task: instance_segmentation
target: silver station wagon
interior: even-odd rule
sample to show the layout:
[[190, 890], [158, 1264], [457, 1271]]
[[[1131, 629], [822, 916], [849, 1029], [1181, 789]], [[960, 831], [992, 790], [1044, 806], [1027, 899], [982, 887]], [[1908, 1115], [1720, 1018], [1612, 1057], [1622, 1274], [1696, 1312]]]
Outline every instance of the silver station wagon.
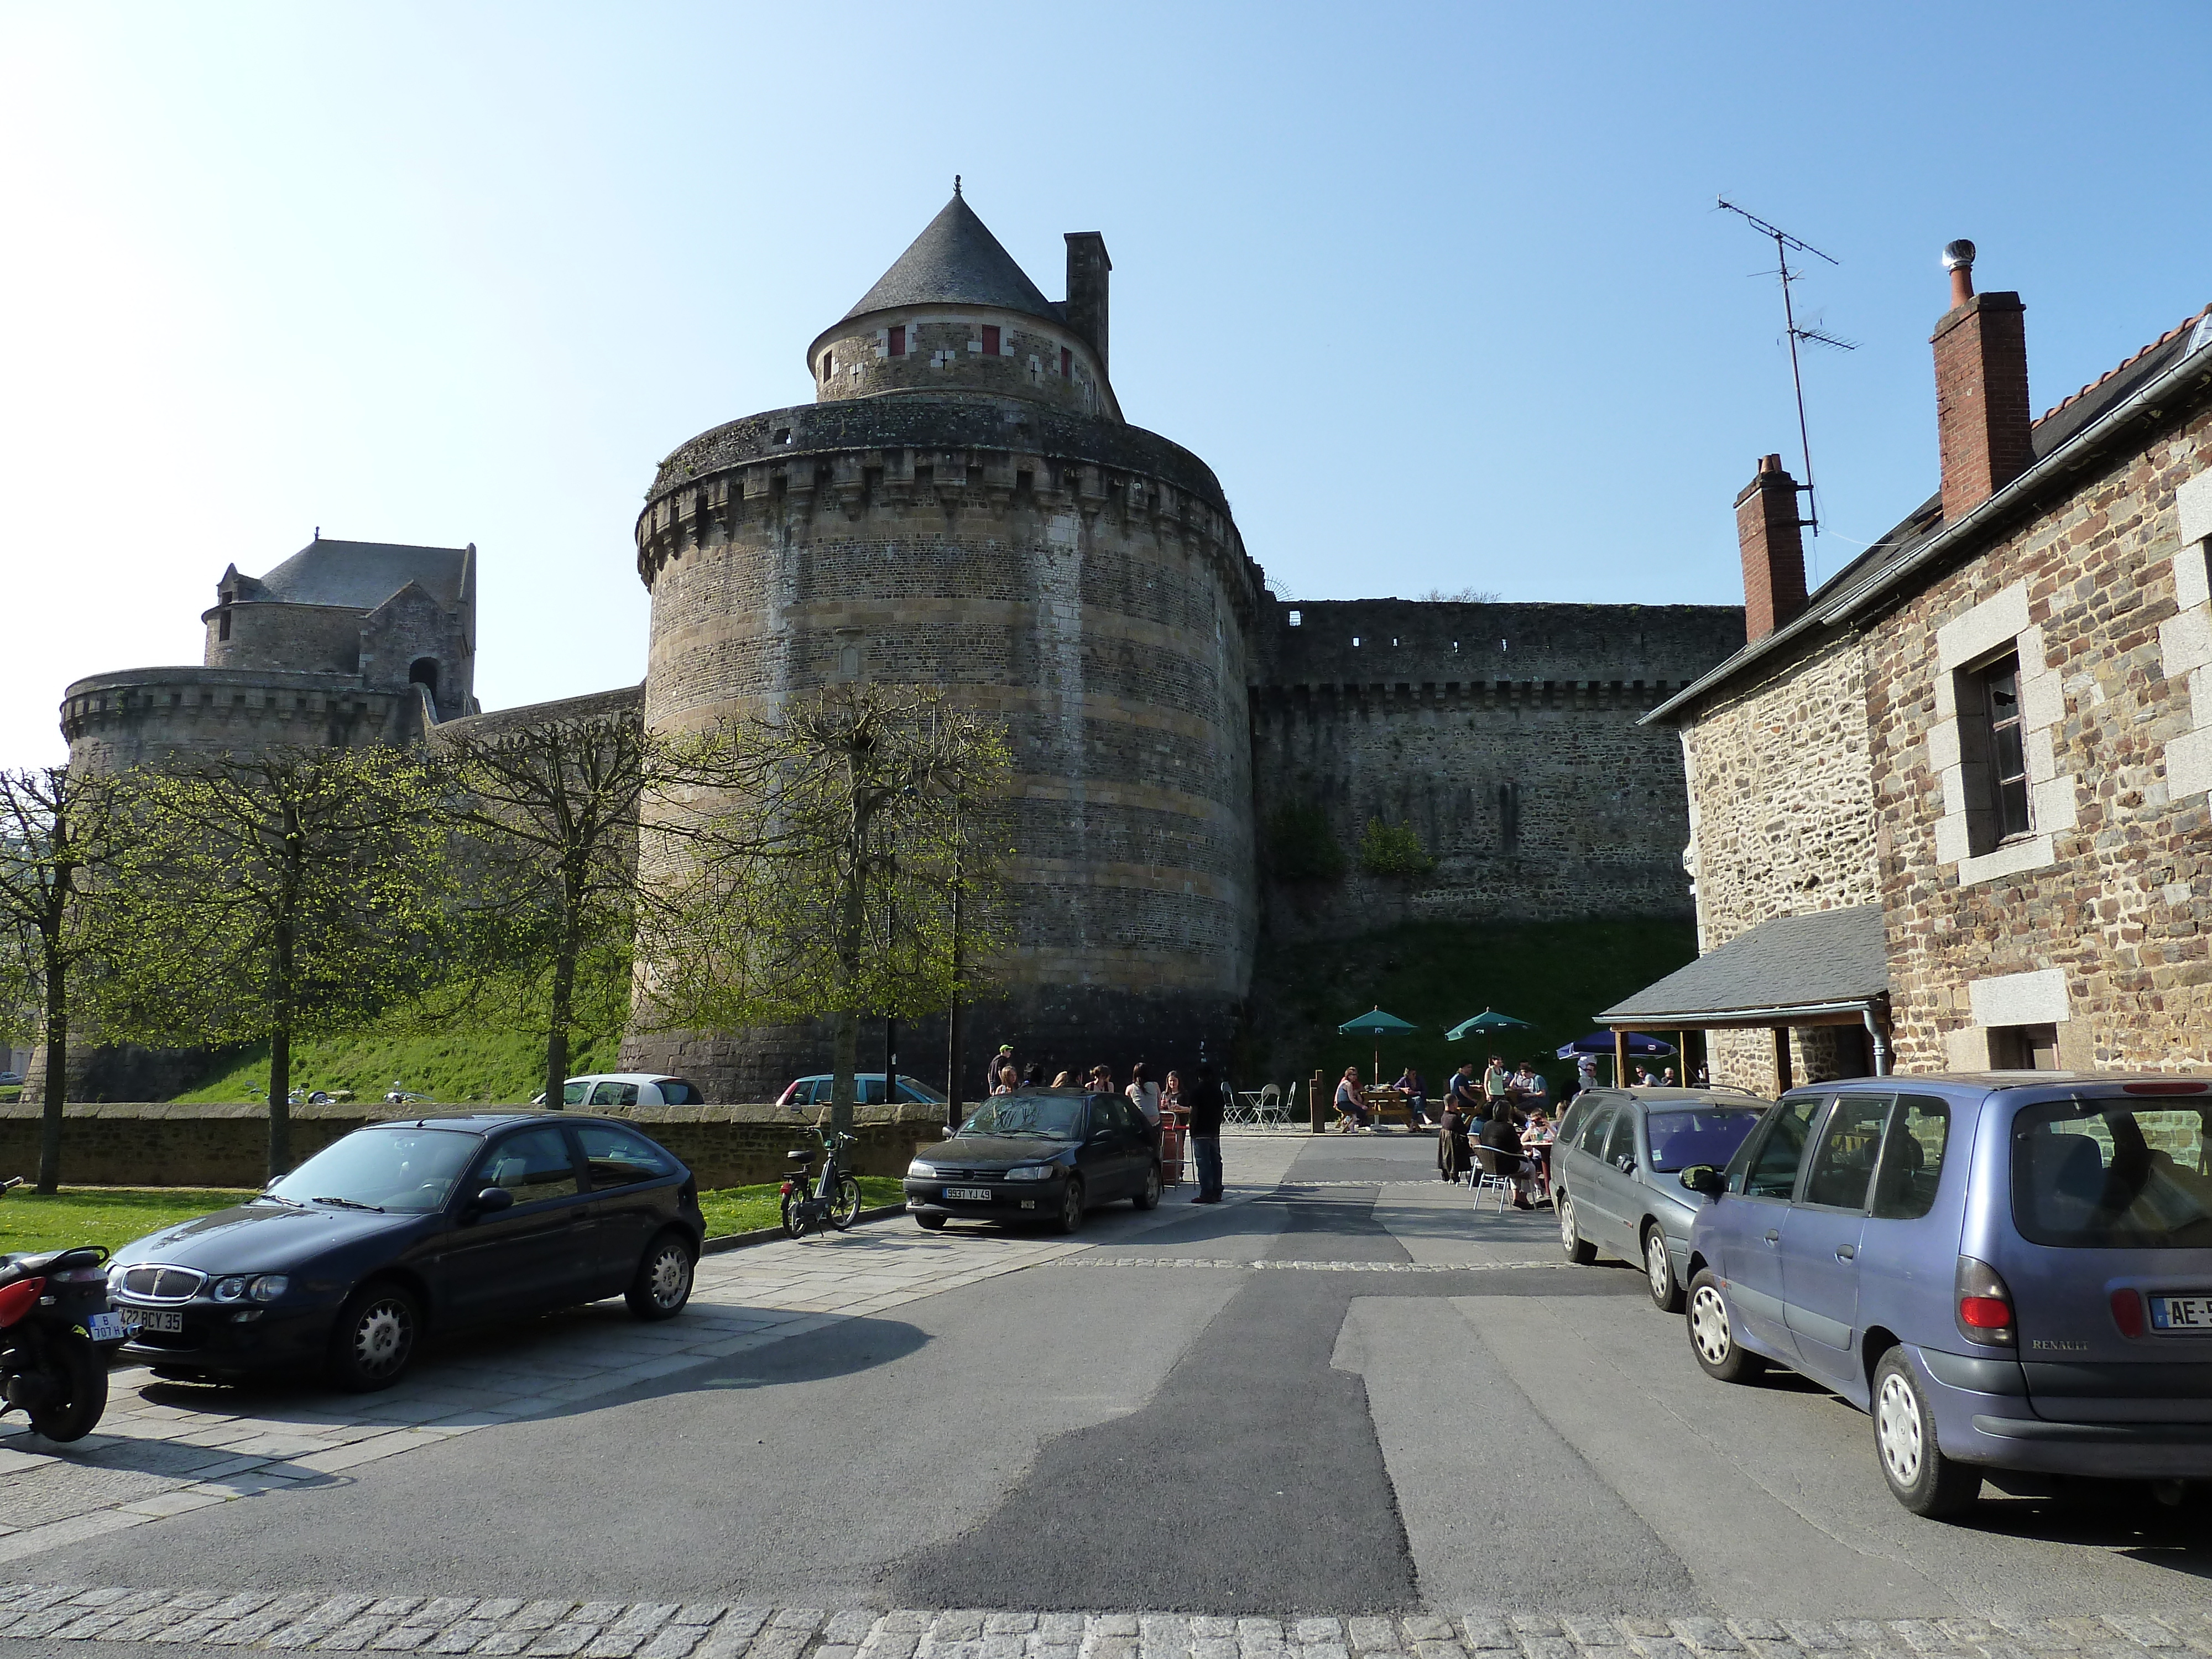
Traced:
[[1577, 1096], [1563, 1121], [1552, 1155], [1552, 1181], [1563, 1249], [1571, 1261], [1587, 1266], [1600, 1250], [1644, 1267], [1651, 1300], [1664, 1312], [1680, 1312], [1683, 1309], [1692, 1224], [1701, 1200], [1680, 1184], [1679, 1173], [1692, 1164], [1725, 1165], [1772, 1103], [1728, 1088], [1646, 1088], [1589, 1089]]

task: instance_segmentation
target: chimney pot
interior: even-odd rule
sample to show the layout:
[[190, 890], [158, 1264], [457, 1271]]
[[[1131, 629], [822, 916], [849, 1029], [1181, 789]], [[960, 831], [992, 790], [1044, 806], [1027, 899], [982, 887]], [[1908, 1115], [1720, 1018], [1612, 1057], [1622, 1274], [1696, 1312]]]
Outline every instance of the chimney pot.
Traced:
[[1950, 274], [1952, 307], [1955, 308], [1972, 297], [1974, 293], [1972, 270], [1976, 255], [1975, 245], [1969, 240], [1960, 239], [1947, 244], [1942, 252], [1942, 262], [1943, 269]]
[[1759, 459], [1753, 480], [1736, 497], [1736, 516], [1744, 579], [1747, 635], [1752, 642], [1765, 637], [1796, 618], [1805, 608], [1807, 592], [1796, 484], [1776, 453]]

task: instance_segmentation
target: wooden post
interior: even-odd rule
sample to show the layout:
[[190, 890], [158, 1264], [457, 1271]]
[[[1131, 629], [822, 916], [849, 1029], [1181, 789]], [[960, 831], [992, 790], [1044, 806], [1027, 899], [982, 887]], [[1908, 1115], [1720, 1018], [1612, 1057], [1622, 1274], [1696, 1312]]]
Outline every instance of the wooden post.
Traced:
[[1617, 1027], [1614, 1031], [1614, 1058], [1615, 1063], [1614, 1083], [1616, 1087], [1626, 1086], [1627, 1082], [1626, 1059], [1626, 1032]]
[[1311, 1133], [1325, 1133], [1328, 1125], [1326, 1115], [1329, 1109], [1331, 1092], [1326, 1086], [1323, 1073], [1317, 1071], [1313, 1073], [1310, 1091], [1310, 1127]]

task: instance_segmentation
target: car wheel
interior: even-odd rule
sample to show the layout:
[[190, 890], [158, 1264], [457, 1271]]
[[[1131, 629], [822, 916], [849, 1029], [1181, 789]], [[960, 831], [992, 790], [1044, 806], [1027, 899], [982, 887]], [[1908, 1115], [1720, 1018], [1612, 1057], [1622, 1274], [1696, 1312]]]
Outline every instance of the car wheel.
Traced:
[[1596, 1258], [1595, 1247], [1580, 1236], [1577, 1226], [1574, 1206], [1571, 1197], [1563, 1192], [1557, 1196], [1557, 1212], [1563, 1250], [1567, 1259], [1575, 1265], [1590, 1265]]
[[398, 1382], [411, 1360], [420, 1328], [420, 1312], [415, 1298], [395, 1284], [372, 1284], [356, 1292], [341, 1310], [333, 1328], [328, 1369], [334, 1382], [349, 1392], [362, 1393], [383, 1389]]
[[1940, 1449], [1934, 1417], [1917, 1375], [1900, 1349], [1893, 1348], [1884, 1356], [1875, 1372], [1872, 1414], [1878, 1461], [1892, 1493], [1905, 1509], [1923, 1517], [1941, 1519], [1957, 1516], [1970, 1508], [1978, 1497], [1984, 1480], [1979, 1469], [1947, 1456]]
[[624, 1297], [632, 1314], [647, 1322], [673, 1318], [688, 1303], [694, 1280], [694, 1260], [689, 1240], [672, 1231], [659, 1235], [647, 1248]]
[[30, 1408], [28, 1414], [33, 1430], [51, 1442], [65, 1443], [82, 1438], [99, 1423], [108, 1395], [106, 1363], [92, 1342], [70, 1337], [48, 1342], [48, 1352], [53, 1360], [52, 1380], [61, 1384], [62, 1395]]
[[831, 1205], [830, 1218], [833, 1225], [840, 1231], [848, 1231], [858, 1218], [861, 1206], [861, 1194], [855, 1179], [848, 1176], [842, 1176], [836, 1195]]
[[1063, 1235], [1072, 1235], [1080, 1231], [1085, 1215], [1085, 1195], [1080, 1176], [1071, 1175], [1066, 1180], [1054, 1230]]
[[1742, 1348], [1735, 1339], [1730, 1316], [1716, 1275], [1708, 1268], [1698, 1270], [1689, 1286], [1687, 1328], [1690, 1341], [1698, 1363], [1709, 1376], [1726, 1382], [1747, 1382], [1762, 1373], [1768, 1364], [1765, 1358]]
[[919, 1226], [925, 1231], [934, 1231], [942, 1230], [946, 1224], [947, 1218], [942, 1215], [922, 1213], [918, 1213], [914, 1217]]
[[1662, 1230], [1655, 1222], [1646, 1226], [1644, 1237], [1644, 1253], [1649, 1292], [1655, 1306], [1666, 1314], [1680, 1314], [1685, 1307], [1685, 1294], [1672, 1265], [1671, 1257]]
[[1145, 1182], [1140, 1191], [1133, 1196], [1133, 1207], [1139, 1212], [1155, 1209], [1160, 1202], [1162, 1189], [1162, 1180], [1159, 1163], [1156, 1159], [1149, 1164]]

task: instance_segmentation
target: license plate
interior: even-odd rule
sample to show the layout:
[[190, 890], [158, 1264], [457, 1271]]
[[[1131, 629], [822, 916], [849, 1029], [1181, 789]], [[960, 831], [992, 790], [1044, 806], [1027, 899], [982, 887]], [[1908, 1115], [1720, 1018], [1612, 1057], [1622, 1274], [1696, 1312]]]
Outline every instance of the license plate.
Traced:
[[185, 1328], [184, 1314], [176, 1310], [130, 1309], [116, 1315], [127, 1329], [137, 1328], [169, 1334], [182, 1334]]
[[2212, 1333], [2212, 1293], [2180, 1296], [2152, 1295], [2148, 1297], [2152, 1328], [2162, 1331]]
[[126, 1337], [137, 1323], [115, 1312], [103, 1311], [92, 1316], [88, 1322], [88, 1332], [92, 1340], [97, 1342], [121, 1340]]
[[950, 1200], [976, 1201], [991, 1202], [994, 1195], [991, 1188], [986, 1188], [949, 1187], [945, 1189], [945, 1197]]

